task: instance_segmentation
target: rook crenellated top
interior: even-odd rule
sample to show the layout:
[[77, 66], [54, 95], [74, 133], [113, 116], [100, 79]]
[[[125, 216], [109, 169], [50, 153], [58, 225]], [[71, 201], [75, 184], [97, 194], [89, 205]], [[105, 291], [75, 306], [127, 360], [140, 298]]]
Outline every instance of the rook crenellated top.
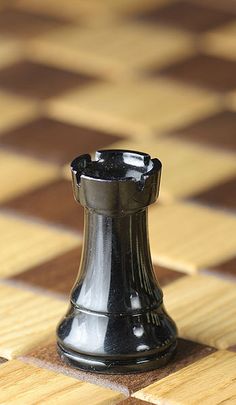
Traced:
[[86, 207], [98, 211], [104, 212], [108, 215], [122, 215], [142, 209], [155, 202], [158, 196], [161, 171], [161, 163], [157, 158], [152, 159], [149, 155], [145, 153], [127, 150], [101, 150], [96, 152], [94, 161], [89, 154], [82, 155], [73, 160], [71, 166], [75, 199], [81, 204]]

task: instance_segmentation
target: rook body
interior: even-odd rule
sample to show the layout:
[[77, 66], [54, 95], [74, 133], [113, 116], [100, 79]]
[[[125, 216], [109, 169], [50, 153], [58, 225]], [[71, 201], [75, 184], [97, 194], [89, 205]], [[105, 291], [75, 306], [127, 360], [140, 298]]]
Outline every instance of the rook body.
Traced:
[[147, 221], [147, 207], [157, 199], [159, 188], [161, 165], [159, 159], [151, 159], [149, 155], [143, 153], [123, 150], [106, 150], [97, 152], [93, 162], [89, 155], [83, 155], [75, 159], [72, 163], [73, 187], [76, 200], [85, 207], [85, 224], [83, 252], [78, 277], [72, 290], [70, 306], [67, 313], [59, 325], [57, 331], [59, 352], [63, 360], [75, 367], [90, 371], [110, 373], [120, 373], [144, 371], [164, 365], [176, 349], [176, 326], [165, 310], [163, 304], [163, 295], [155, 276], [152, 265], [149, 245]]

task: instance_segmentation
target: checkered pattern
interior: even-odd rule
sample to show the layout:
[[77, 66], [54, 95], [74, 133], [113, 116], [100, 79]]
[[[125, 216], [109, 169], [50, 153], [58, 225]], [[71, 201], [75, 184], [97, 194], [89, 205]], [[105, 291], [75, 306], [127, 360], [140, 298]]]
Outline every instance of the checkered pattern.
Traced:
[[[236, 338], [236, 288], [236, 115], [236, 4], [234, 0], [99, 0], [33, 0], [0, 1], [0, 7], [0, 219], [2, 251], [0, 257], [0, 328], [0, 403], [112, 404], [218, 404], [235, 402]], [[55, 349], [55, 328], [67, 305], [69, 293], [76, 276], [82, 248], [83, 209], [73, 201], [68, 163], [77, 155], [111, 147], [145, 151], [163, 162], [163, 174], [159, 202], [149, 209], [150, 236], [154, 268], [164, 293], [166, 307], [177, 323], [179, 331], [178, 353], [166, 367], [149, 372], [132, 375], [106, 375], [83, 372], [68, 367], [61, 362]]]

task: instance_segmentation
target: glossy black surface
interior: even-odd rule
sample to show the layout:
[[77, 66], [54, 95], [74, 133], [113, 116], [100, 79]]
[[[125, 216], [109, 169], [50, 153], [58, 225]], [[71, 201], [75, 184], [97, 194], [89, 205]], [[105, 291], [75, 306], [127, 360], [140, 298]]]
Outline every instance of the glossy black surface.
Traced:
[[73, 184], [75, 199], [85, 207], [85, 225], [83, 251], [78, 277], [71, 293], [71, 302], [67, 313], [59, 325], [57, 331], [59, 353], [64, 361], [75, 367], [91, 371], [110, 373], [122, 373], [144, 371], [163, 366], [176, 349], [176, 326], [165, 310], [163, 304], [163, 295], [157, 281], [152, 267], [148, 237], [147, 216], [147, 207], [158, 198], [161, 164], [158, 159], [151, 159], [149, 155], [138, 152], [114, 150], [105, 150], [96, 153], [95, 161], [91, 161], [90, 155], [79, 156], [72, 163]]

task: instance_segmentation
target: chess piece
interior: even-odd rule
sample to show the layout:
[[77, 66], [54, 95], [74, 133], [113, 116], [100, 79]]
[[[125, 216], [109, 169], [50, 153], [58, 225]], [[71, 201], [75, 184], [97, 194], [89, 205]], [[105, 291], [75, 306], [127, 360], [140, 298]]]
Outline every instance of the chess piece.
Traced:
[[162, 292], [155, 277], [151, 261], [147, 225], [147, 207], [157, 199], [159, 188], [161, 165], [159, 159], [151, 159], [148, 154], [123, 150], [105, 150], [96, 152], [94, 162], [89, 155], [81, 155], [72, 162], [73, 187], [75, 198], [84, 207], [85, 215], [84, 246], [78, 277], [72, 290], [70, 306], [67, 313], [57, 328], [58, 350], [64, 362], [80, 369], [105, 373], [124, 373], [150, 370], [164, 365], [175, 351], [176, 345], [176, 326], [164, 309]]

